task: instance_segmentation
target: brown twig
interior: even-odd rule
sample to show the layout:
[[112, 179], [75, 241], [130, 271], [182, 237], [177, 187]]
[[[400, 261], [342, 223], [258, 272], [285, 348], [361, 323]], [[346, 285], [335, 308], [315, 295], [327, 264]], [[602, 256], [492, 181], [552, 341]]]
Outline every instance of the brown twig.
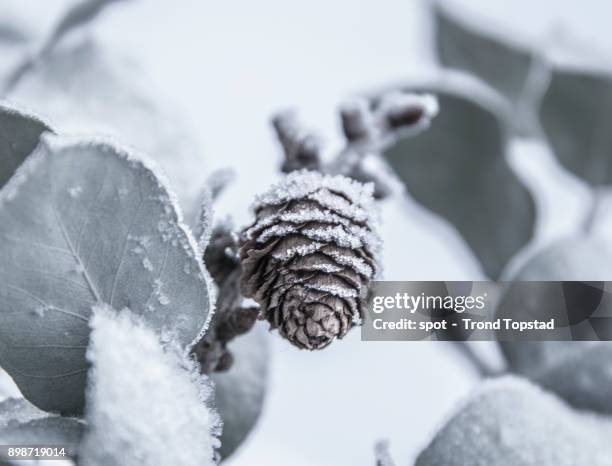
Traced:
[[204, 337], [196, 344], [192, 350], [200, 364], [201, 373], [219, 372], [228, 370], [233, 362], [233, 356], [226, 346], [231, 340], [249, 331], [255, 323], [259, 314], [259, 310], [256, 306], [244, 305], [242, 296], [240, 292], [240, 283], [241, 269], [237, 254], [237, 242], [230, 223], [221, 223], [215, 227], [208, 245], [204, 254], [204, 261], [218, 288], [218, 296], [215, 313], [209, 328]]
[[374, 103], [365, 99], [355, 99], [343, 105], [340, 110], [341, 123], [346, 143], [345, 147], [331, 163], [322, 165], [320, 155], [321, 149], [317, 137], [300, 127], [293, 113], [282, 113], [273, 118], [272, 123], [284, 152], [285, 158], [282, 167], [283, 173], [302, 169], [317, 170], [324, 173], [344, 175], [364, 183], [372, 182], [375, 187], [374, 198], [381, 199], [387, 197], [391, 191], [386, 180], [388, 173], [378, 173], [367, 166], [364, 162], [368, 156], [379, 157], [386, 148], [399, 136], [406, 136], [410, 131], [415, 135], [428, 125], [438, 109], [430, 103], [435, 101], [433, 97], [395, 91], [384, 95]]
[[320, 157], [320, 144], [317, 137], [310, 132], [304, 130], [298, 123], [294, 112], [283, 112], [273, 118], [272, 123], [283, 149], [285, 157], [281, 170], [285, 173], [304, 168], [312, 170], [316, 170], [320, 169], [321, 162]]

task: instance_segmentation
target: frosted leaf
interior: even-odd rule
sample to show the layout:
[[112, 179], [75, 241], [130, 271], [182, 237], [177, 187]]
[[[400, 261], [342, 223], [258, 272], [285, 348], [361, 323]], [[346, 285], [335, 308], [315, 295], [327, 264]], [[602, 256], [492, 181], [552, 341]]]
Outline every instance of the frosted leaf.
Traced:
[[187, 129], [189, 125], [171, 105], [160, 98], [160, 94], [133, 63], [109, 54], [102, 47], [91, 41], [63, 41], [42, 57], [32, 69], [22, 77], [7, 97], [11, 101], [24, 105], [49, 118], [56, 130], [68, 133], [104, 134], [149, 155], [165, 170], [177, 191], [190, 224], [195, 217], [196, 199], [205, 180], [204, 162], [197, 134]]
[[39, 142], [42, 133], [50, 130], [45, 122], [23, 110], [14, 107], [4, 102], [0, 102], [0, 155], [0, 189], [10, 179], [18, 168], [30, 153], [35, 149]]
[[521, 379], [510, 377], [506, 377], [490, 382], [486, 382], [480, 390], [457, 411], [419, 456], [415, 466], [574, 466], [578, 465], [601, 466], [609, 465], [612, 454], [612, 447], [609, 440], [612, 436], [612, 421], [607, 418], [574, 411], [556, 397]]
[[91, 322], [92, 332], [87, 357], [91, 365], [88, 383], [86, 417], [89, 427], [80, 449], [79, 464], [86, 466], [120, 466], [141, 464], [151, 466], [215, 466], [215, 450], [219, 445], [220, 422], [218, 416], [208, 405], [212, 390], [206, 378], [200, 375], [194, 362], [170, 347], [164, 350], [154, 332], [141, 320], [128, 310], [118, 313], [101, 306], [95, 309]]
[[23, 398], [8, 398], [0, 403], [0, 430], [2, 430], [13, 425], [13, 426], [33, 420], [43, 418], [48, 416], [48, 413], [40, 410]]
[[[42, 409], [71, 414], [80, 413], [83, 406], [87, 365], [85, 355], [89, 334], [88, 322], [93, 304], [104, 302], [116, 309], [130, 307], [135, 313], [146, 314], [148, 324], [157, 329], [167, 326], [175, 328], [179, 344], [186, 347], [200, 337], [211, 317], [212, 283], [200, 260], [201, 255], [170, 192], [149, 163], [106, 142], [98, 141], [85, 142], [68, 137], [48, 136], [0, 192], [0, 256], [4, 259], [0, 271], [0, 297], [3, 307], [0, 317], [0, 363], [14, 379], [25, 397]], [[130, 253], [134, 245], [147, 247], [146, 256], [154, 269], [151, 273], [143, 269], [143, 256]], [[78, 183], [84, 190], [73, 200], [66, 191]], [[118, 188], [127, 188], [130, 194], [121, 200], [116, 194]], [[182, 273], [185, 262], [191, 262], [193, 273], [187, 276]], [[166, 226], [163, 236], [157, 232], [157, 223], [161, 218]], [[158, 280], [160, 294], [149, 300]]]
[[65, 448], [67, 456], [74, 456], [81, 438], [84, 427], [83, 423], [79, 420], [52, 415], [40, 410], [22, 398], [10, 398], [0, 403], [0, 445], [19, 445], [30, 446], [34, 445], [57, 446]]

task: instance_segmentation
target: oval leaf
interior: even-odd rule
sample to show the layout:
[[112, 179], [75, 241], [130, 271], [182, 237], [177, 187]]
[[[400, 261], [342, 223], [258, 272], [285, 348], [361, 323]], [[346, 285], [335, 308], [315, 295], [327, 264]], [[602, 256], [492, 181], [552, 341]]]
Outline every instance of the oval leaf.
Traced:
[[486, 31], [471, 24], [488, 24], [483, 21], [467, 21], [448, 11], [448, 8], [436, 2], [433, 9], [435, 25], [435, 45], [439, 60], [443, 66], [462, 70], [475, 75], [486, 82], [507, 98], [510, 102], [517, 103], [522, 96], [532, 61], [532, 51], [514, 42], [509, 38], [496, 37], [491, 28]]
[[25, 400], [12, 398], [0, 403], [0, 445], [15, 445], [32, 446], [36, 445], [55, 446], [66, 448], [66, 455], [75, 457], [85, 425], [77, 419], [51, 416], [35, 407]]
[[46, 124], [37, 118], [26, 113], [18, 110], [4, 103], [0, 104], [0, 188], [2, 188], [26, 158], [35, 148], [38, 144], [42, 133], [49, 130]]
[[48, 413], [40, 410], [23, 398], [8, 398], [0, 403], [0, 431], [6, 429], [9, 425], [23, 424], [31, 421], [37, 419], [48, 417]]
[[208, 276], [199, 260], [200, 254], [167, 190], [153, 171], [139, 160], [104, 142], [85, 143], [50, 136], [26, 162], [0, 193], [0, 256], [4, 259], [0, 268], [0, 363], [14, 379], [25, 396], [41, 409], [69, 414], [82, 412], [87, 366], [85, 355], [89, 333], [88, 322], [93, 304], [105, 303], [116, 310], [127, 308], [140, 315], [167, 340], [174, 338], [185, 347], [197, 339], [207, 321], [210, 297]]
[[4, 445], [18, 445], [31, 446], [35, 445], [48, 446], [56, 446], [59, 448], [65, 448], [67, 457], [72, 457], [76, 456], [81, 437], [84, 431], [84, 427], [83, 423], [73, 418], [69, 418], [57, 416], [51, 416], [34, 420], [22, 424], [12, 425], [4, 429], [0, 429], [0, 442]]
[[578, 346], [559, 362], [544, 369], [533, 378], [535, 382], [563, 398], [576, 408], [589, 410], [608, 415], [612, 415], [612, 346], [609, 341], [591, 342], [587, 345]]
[[[612, 414], [610, 395], [612, 388], [612, 366], [608, 341], [500, 341], [499, 345], [510, 369], [531, 379], [559, 395], [576, 407]], [[561, 241], [546, 248], [526, 263], [512, 278], [519, 281], [582, 281], [587, 280], [604, 282], [612, 280], [612, 256], [605, 245], [591, 238], [581, 237]], [[543, 308], [554, 306], [545, 313], [551, 314], [557, 310], [554, 303], [562, 302], [567, 308], [568, 315], [572, 314], [571, 306], [584, 306], [586, 301], [583, 297], [577, 302], [573, 303], [560, 286], [552, 282], [550, 287], [537, 287], [538, 293], [522, 297], [522, 303], [538, 311]], [[612, 329], [608, 316], [612, 313], [612, 301], [607, 291], [592, 317], [597, 318], [596, 328], [591, 320], [576, 326], [574, 331], [587, 337], [597, 338], [597, 332], [604, 332], [609, 335]], [[506, 309], [516, 313], [513, 298], [516, 294], [517, 287], [510, 282], [505, 289], [499, 301], [497, 313], [503, 313]], [[582, 307], [578, 311], [585, 312]]]
[[540, 108], [540, 119], [543, 130], [554, 152], [563, 166], [574, 174], [592, 185], [604, 185], [612, 183], [612, 134], [608, 126], [612, 116], [612, 76], [601, 73], [592, 73], [584, 71], [556, 69], [552, 75], [550, 84], [542, 100]]
[[94, 41], [89, 41], [61, 43], [37, 61], [36, 65], [23, 75], [7, 97], [13, 102], [27, 106], [47, 118], [58, 132], [97, 134], [108, 135], [122, 144], [128, 144], [145, 153], [157, 162], [168, 175], [190, 220], [199, 207], [195, 203], [205, 182], [204, 158], [200, 149], [197, 134], [188, 130], [189, 124], [160, 94], [146, 79], [142, 71], [116, 54], [112, 55]]
[[[418, 457], [415, 466], [455, 466], [476, 465], [499, 466], [544, 466], [607, 465], [612, 454], [609, 438], [612, 434], [612, 424], [610, 420], [575, 412], [557, 398], [520, 379], [507, 377], [485, 384], [447, 423]], [[551, 421], [554, 420], [554, 431], [551, 432]]]
[[247, 335], [240, 336], [227, 345], [234, 356], [234, 364], [227, 372], [213, 373], [211, 377], [215, 384], [215, 404], [223, 421], [223, 431], [221, 439], [221, 447], [219, 451], [223, 459], [229, 457], [244, 441], [254, 427], [260, 416], [265, 397], [269, 367], [269, 348], [268, 333], [264, 326], [256, 325]]
[[506, 159], [508, 131], [501, 111], [497, 110], [482, 93], [470, 98], [455, 89], [426, 90], [438, 94], [440, 111], [428, 130], [414, 137], [401, 138], [383, 154], [403, 182], [413, 198], [454, 225], [480, 261], [486, 274], [493, 279], [497, 279], [508, 260], [529, 241], [533, 234], [535, 218], [535, 207], [532, 197], [510, 168]]

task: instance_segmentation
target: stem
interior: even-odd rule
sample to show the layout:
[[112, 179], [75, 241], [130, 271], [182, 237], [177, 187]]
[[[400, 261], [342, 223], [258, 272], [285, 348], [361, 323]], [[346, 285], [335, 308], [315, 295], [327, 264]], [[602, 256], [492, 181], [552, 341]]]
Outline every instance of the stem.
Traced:
[[523, 136], [532, 137], [542, 136], [543, 132], [538, 118], [534, 110], [540, 103], [550, 82], [551, 76], [551, 69], [545, 58], [545, 52], [533, 54], [525, 82], [519, 95], [516, 107], [516, 112], [520, 121], [517, 126], [519, 131]]
[[582, 226], [582, 230], [587, 234], [591, 234], [594, 230], [596, 224], [597, 216], [601, 208], [602, 203], [604, 195], [602, 188], [593, 188], [591, 198], [589, 209], [583, 221]]
[[200, 371], [205, 374], [227, 371], [233, 365], [233, 357], [227, 345], [234, 339], [246, 333], [252, 329], [259, 314], [259, 310], [256, 306], [243, 305], [243, 300], [240, 290], [241, 269], [238, 254], [238, 247], [230, 224], [221, 223], [213, 230], [209, 243], [204, 254], [204, 261], [218, 288], [218, 294], [215, 312], [209, 327], [202, 339], [191, 349], [200, 365]]

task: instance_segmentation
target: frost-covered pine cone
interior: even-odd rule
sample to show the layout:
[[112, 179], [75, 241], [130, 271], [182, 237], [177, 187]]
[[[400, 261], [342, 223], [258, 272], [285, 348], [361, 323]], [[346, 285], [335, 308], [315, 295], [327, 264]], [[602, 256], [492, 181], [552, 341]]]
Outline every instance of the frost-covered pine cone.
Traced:
[[371, 184], [365, 185], [342, 176], [331, 176], [309, 171], [292, 172], [264, 195], [258, 197], [254, 206], [256, 222], [242, 234], [240, 254], [243, 269], [242, 290], [245, 296], [255, 299], [261, 306], [261, 318], [265, 318], [286, 338], [298, 347], [311, 350], [323, 348], [336, 338], [343, 338], [350, 328], [360, 321], [369, 283], [377, 271], [376, 256], [380, 241], [374, 227], [377, 220]]

